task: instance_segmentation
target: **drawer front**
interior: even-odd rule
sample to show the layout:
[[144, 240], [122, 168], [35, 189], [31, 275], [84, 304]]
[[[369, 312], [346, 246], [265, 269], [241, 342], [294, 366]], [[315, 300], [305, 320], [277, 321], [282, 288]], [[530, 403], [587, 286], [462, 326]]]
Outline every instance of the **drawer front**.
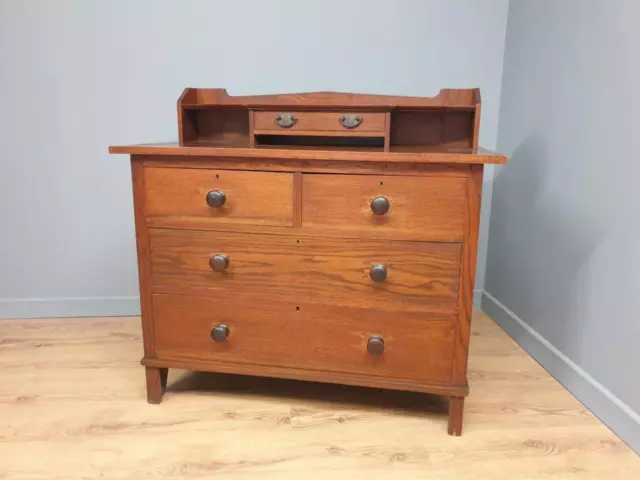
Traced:
[[[160, 358], [179, 358], [281, 366], [435, 382], [448, 382], [451, 376], [455, 331], [455, 317], [444, 315], [427, 315], [410, 312], [394, 312], [277, 301], [267, 296], [229, 296], [222, 293], [213, 297], [192, 297], [173, 295], [154, 295], [154, 330], [156, 354]], [[217, 342], [212, 337], [212, 331], [217, 327]]]
[[173, 217], [184, 221], [190, 217], [204, 218], [213, 223], [222, 223], [288, 227], [293, 225], [293, 174], [285, 173], [220, 170], [164, 168], [145, 167], [146, 209], [148, 217]]
[[[449, 243], [404, 242], [385, 240], [352, 240], [336, 238], [291, 237], [287, 236], [150, 229], [152, 284], [155, 289], [162, 287], [189, 287], [240, 292], [247, 291], [290, 295], [302, 301], [331, 301], [338, 304], [367, 307], [455, 312], [457, 307], [458, 281], [461, 249], [459, 244]], [[216, 255], [225, 256], [229, 263], [220, 262], [221, 272], [214, 271], [210, 263]]]
[[436, 236], [448, 241], [460, 241], [463, 237], [466, 177], [419, 177], [313, 174], [304, 174], [303, 181], [302, 225], [320, 227], [349, 231], [365, 230], [378, 233], [382, 237], [390, 238], [411, 236], [416, 238]]
[[[386, 113], [331, 112], [299, 112], [269, 111], [255, 111], [254, 116], [254, 130], [259, 132], [282, 133], [301, 131], [308, 132], [354, 132], [376, 132], [384, 137]], [[358, 125], [348, 127], [343, 124], [354, 118]], [[292, 122], [292, 126], [285, 126]]]

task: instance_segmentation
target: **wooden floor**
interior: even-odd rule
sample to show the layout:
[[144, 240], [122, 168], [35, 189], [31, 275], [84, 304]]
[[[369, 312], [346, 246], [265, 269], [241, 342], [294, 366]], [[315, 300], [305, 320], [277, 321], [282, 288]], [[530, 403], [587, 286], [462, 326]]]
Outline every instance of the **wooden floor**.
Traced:
[[168, 391], [161, 406], [148, 405], [145, 400], [143, 369], [138, 363], [141, 353], [139, 318], [109, 318], [0, 321], [0, 480], [83, 479], [283, 478], [299, 480], [322, 479], [537, 479], [640, 479], [640, 458], [604, 426], [484, 315], [475, 315], [469, 367], [471, 394], [467, 401], [463, 437], [447, 437], [445, 405], [441, 398], [415, 394], [300, 382], [213, 374], [170, 373]]

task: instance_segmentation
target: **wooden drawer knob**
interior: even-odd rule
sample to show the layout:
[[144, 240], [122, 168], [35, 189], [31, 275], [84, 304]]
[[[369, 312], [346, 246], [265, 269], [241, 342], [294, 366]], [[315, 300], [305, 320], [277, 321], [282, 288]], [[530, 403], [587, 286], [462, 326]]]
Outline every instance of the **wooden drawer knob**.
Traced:
[[216, 272], [222, 272], [228, 268], [229, 264], [229, 259], [226, 255], [218, 254], [212, 257], [211, 256], [209, 263], [212, 270]]
[[220, 324], [211, 330], [211, 337], [216, 343], [223, 342], [228, 338], [229, 334], [229, 327], [223, 324]]
[[372, 336], [368, 338], [367, 347], [367, 352], [372, 355], [377, 356], [381, 355], [384, 350], [384, 341], [382, 337], [378, 336]]
[[209, 206], [214, 207], [220, 207], [224, 204], [226, 200], [226, 196], [224, 192], [218, 190], [209, 191], [206, 195], [206, 201]]
[[382, 282], [386, 281], [387, 277], [387, 267], [382, 264], [378, 264], [371, 267], [370, 272], [370, 278], [375, 282]]
[[374, 214], [378, 215], [382, 215], [386, 214], [389, 210], [390, 204], [389, 200], [385, 197], [377, 197], [372, 200], [371, 205], [371, 209]]

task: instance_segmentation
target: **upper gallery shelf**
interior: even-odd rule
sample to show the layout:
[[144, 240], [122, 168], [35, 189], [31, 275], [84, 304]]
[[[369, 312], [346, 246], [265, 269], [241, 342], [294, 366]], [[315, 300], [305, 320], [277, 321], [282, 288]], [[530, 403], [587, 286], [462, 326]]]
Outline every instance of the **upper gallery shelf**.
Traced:
[[230, 96], [225, 89], [219, 88], [188, 88], [183, 91], [178, 103], [188, 109], [214, 107], [238, 107], [258, 109], [308, 108], [323, 109], [348, 108], [389, 110], [400, 107], [405, 108], [433, 108], [474, 109], [480, 102], [480, 96], [479, 89], [442, 89], [435, 97], [418, 97], [332, 92], [318, 92], [245, 96]]
[[481, 102], [479, 89], [443, 89], [434, 97], [417, 97], [325, 92], [246, 96], [229, 96], [225, 89], [186, 88], [177, 101], [178, 145], [152, 145], [111, 147], [111, 152], [147, 155], [175, 155], [262, 158], [318, 159], [360, 161], [438, 163], [506, 163], [506, 157], [478, 148]]

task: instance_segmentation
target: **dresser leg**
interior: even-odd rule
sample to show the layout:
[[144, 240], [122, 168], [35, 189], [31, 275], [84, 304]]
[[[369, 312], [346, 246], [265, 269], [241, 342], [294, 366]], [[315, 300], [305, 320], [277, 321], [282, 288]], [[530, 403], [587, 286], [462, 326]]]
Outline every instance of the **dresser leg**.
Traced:
[[163, 392], [166, 385], [166, 378], [169, 370], [165, 368], [149, 367], [145, 367], [147, 394], [147, 401], [151, 404], [157, 404], [161, 403]]
[[462, 434], [463, 411], [464, 405], [464, 397], [449, 396], [449, 408], [448, 431], [448, 435], [459, 436]]

